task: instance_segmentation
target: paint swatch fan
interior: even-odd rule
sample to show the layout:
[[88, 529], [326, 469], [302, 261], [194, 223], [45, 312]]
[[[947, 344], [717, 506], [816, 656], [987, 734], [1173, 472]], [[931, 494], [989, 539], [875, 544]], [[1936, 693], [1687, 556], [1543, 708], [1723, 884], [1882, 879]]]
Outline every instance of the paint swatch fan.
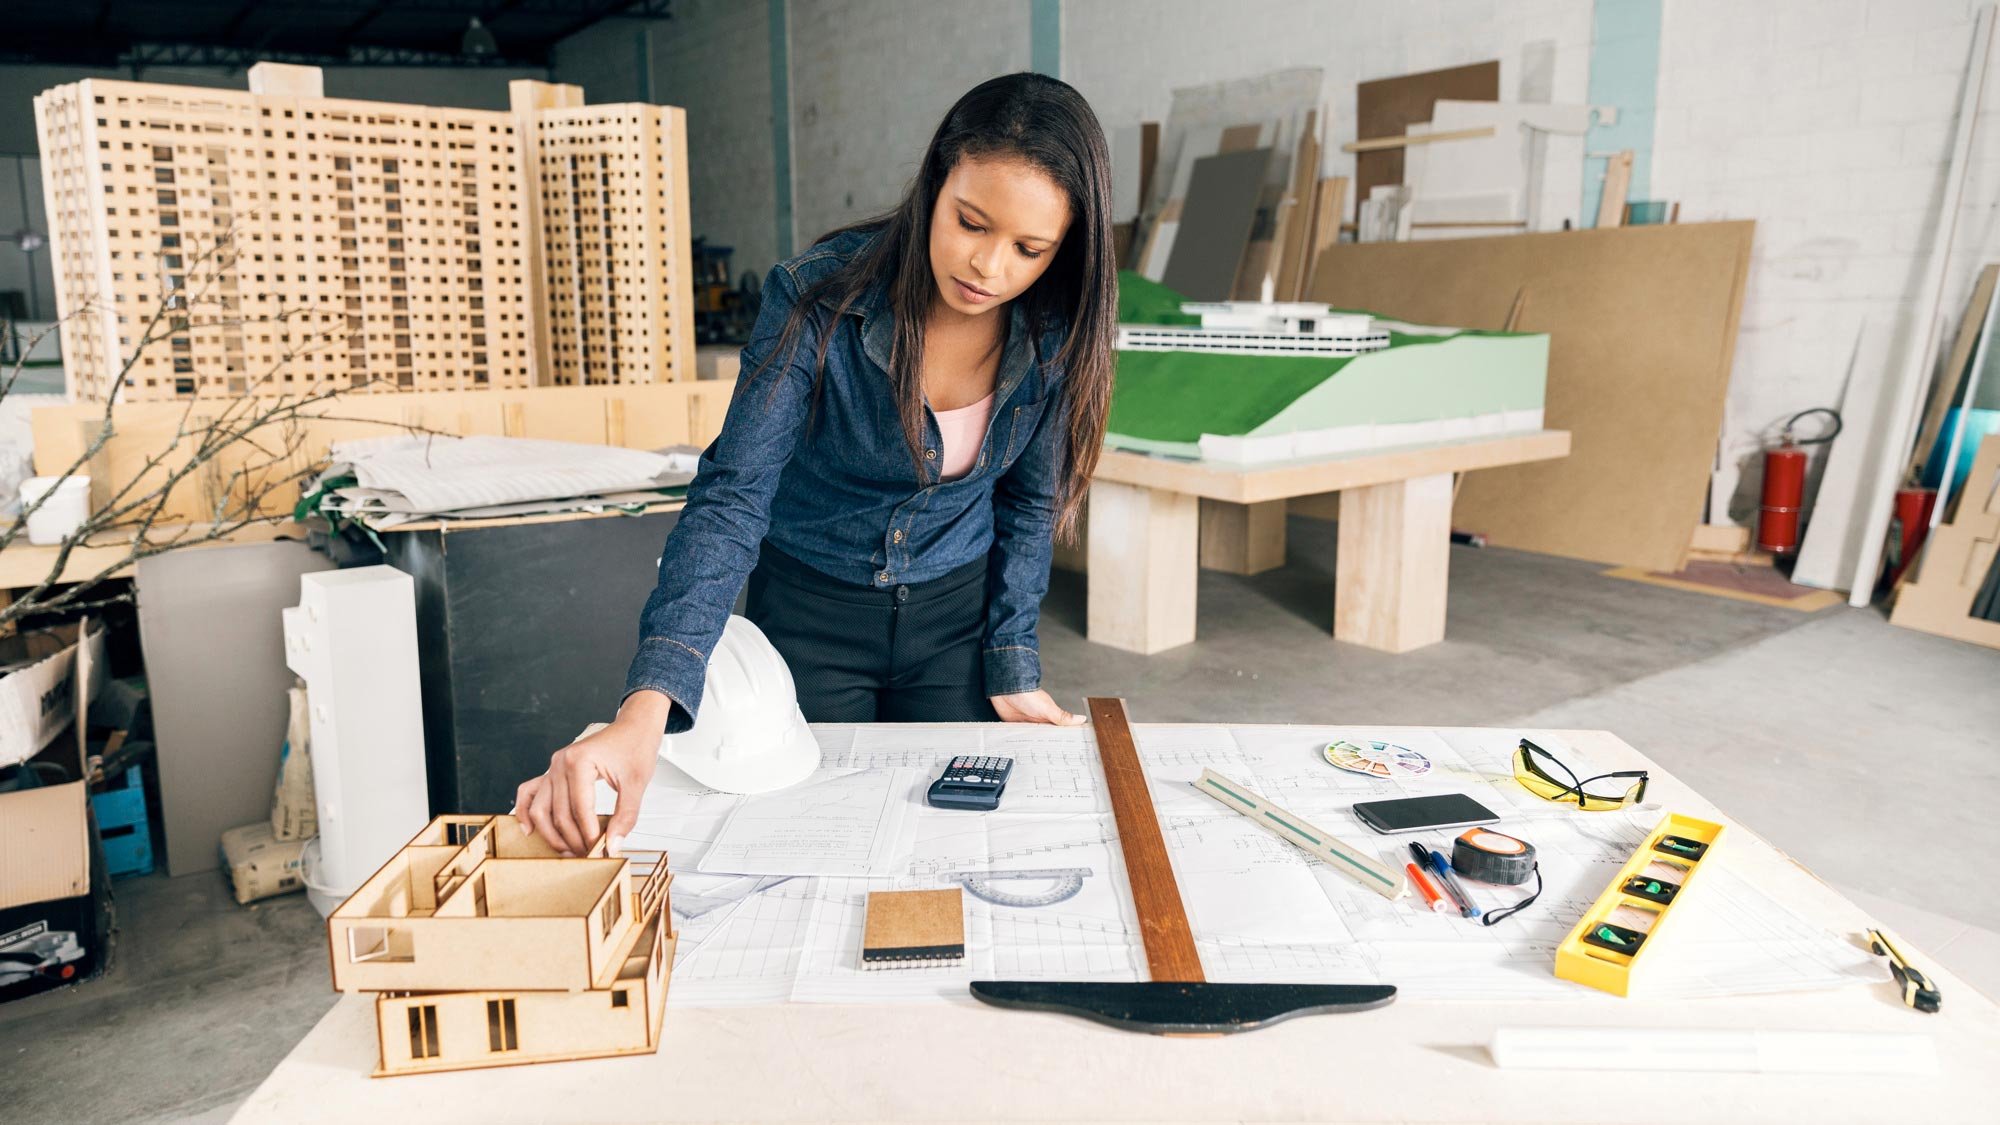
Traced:
[[1124, 1029], [1171, 1035], [1208, 1035], [1253, 1030], [1299, 1015], [1366, 1010], [1389, 1003], [1396, 995], [1395, 986], [1207, 982], [1126, 716], [1122, 699], [1091, 698], [1088, 703], [1152, 980], [1140, 982], [973, 981], [972, 995], [994, 1006], [1068, 1013]]

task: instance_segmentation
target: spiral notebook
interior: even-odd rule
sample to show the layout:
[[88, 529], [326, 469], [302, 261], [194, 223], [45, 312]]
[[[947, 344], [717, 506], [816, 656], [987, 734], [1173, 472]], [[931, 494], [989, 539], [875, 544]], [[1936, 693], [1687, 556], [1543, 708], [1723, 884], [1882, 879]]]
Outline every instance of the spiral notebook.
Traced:
[[861, 958], [863, 969], [940, 967], [961, 964], [965, 954], [962, 889], [955, 887], [945, 890], [872, 892], [867, 895]]

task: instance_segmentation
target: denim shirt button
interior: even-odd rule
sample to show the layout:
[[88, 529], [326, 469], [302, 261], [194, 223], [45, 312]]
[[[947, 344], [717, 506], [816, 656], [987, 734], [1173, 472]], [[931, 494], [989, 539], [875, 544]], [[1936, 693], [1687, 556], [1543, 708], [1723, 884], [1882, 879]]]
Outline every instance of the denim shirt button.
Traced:
[[877, 584], [887, 584], [891, 579], [891, 574], [887, 571], [881, 571], [876, 577]]
[[936, 449], [925, 449], [925, 456], [926, 460], [935, 460], [936, 456]]
[[903, 542], [905, 537], [905, 533], [903, 529], [897, 529], [893, 532], [892, 539], [893, 542], [899, 544]]

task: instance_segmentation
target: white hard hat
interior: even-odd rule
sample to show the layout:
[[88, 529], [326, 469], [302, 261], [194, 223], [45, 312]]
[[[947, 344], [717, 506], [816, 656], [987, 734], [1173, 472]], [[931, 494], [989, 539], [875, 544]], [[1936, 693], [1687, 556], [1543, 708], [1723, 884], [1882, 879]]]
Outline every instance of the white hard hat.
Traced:
[[663, 738], [661, 757], [703, 785], [725, 792], [751, 794], [781, 789], [806, 779], [821, 763], [821, 751], [797, 703], [794, 680], [782, 657], [753, 622], [732, 614], [708, 662], [703, 696], [692, 729]]

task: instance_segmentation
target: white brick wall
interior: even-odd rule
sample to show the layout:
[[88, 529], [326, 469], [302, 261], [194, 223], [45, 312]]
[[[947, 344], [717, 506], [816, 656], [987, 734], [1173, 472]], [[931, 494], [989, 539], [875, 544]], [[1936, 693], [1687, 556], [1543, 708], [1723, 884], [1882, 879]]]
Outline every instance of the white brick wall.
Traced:
[[901, 196], [942, 116], [961, 95], [988, 77], [1027, 69], [1029, 62], [1029, 8], [1026, 0], [792, 0], [790, 29], [796, 245], [801, 248], [830, 229], [887, 209]]
[[689, 108], [690, 191], [694, 233], [734, 248], [732, 267], [737, 277], [749, 270], [761, 277], [779, 258], [776, 231], [768, 5], [760, 0], [677, 0], [673, 21], [656, 27], [654, 52], [655, 100]]
[[[1738, 470], [1782, 417], [1810, 406], [1838, 405], [1860, 324], [1869, 324], [1861, 361], [1881, 368], [1898, 356], [1934, 226], [1971, 31], [1974, 0], [1674, 0], [1666, 5], [1651, 197], [1681, 201], [1682, 221], [1755, 218], [1759, 226], [1728, 404], [1719, 492], [1737, 491]], [[1313, 64], [1326, 69], [1327, 175], [1352, 172], [1338, 145], [1353, 138], [1357, 81], [1500, 58], [1503, 97], [1517, 91], [1523, 47], [1541, 39], [1555, 43], [1554, 100], [1580, 103], [1588, 88], [1592, 0], [1231, 0], [1065, 0], [1062, 75], [1085, 93], [1107, 129], [1164, 117], [1173, 88]], [[888, 205], [899, 195], [940, 115], [959, 94], [984, 78], [1028, 66], [1028, 0], [791, 0], [792, 118], [797, 243]], [[736, 269], [764, 269], [773, 259], [767, 5], [757, 0], [685, 0], [656, 34], [655, 97], [689, 108], [695, 227], [738, 248]], [[1980, 129], [1945, 302], [1944, 331], [1952, 331], [1979, 262], [2000, 257], [2000, 141], [1989, 118], [2000, 113], [1999, 73]], [[1576, 214], [1582, 185], [1556, 177], [1547, 185], [1544, 220]], [[1747, 491], [1732, 511], [1746, 516], [1756, 503]]]
[[[1338, 147], [1356, 138], [1356, 84], [1371, 79], [1500, 59], [1502, 97], [1518, 92], [1523, 49], [1528, 43], [1547, 40], [1555, 44], [1554, 101], [1581, 104], [1587, 89], [1591, 20], [1589, 0], [1531, 0], [1502, 4], [1486, 0], [1409, 0], [1375, 4], [1362, 0], [1238, 0], [1225, 4], [1196, 0], [1067, 0], [1064, 13], [1063, 76], [1087, 97], [1107, 129], [1166, 117], [1173, 88], [1239, 79], [1289, 67], [1316, 66], [1325, 70], [1323, 117], [1327, 125], [1323, 175], [1352, 175], [1354, 158]], [[1575, 215], [1581, 196], [1581, 181], [1551, 178], [1545, 189], [1545, 217]], [[1566, 144], [1572, 164], [1582, 141], [1551, 138], [1551, 163], [1559, 165]]]
[[[1904, 347], [1935, 227], [1972, 31], [1974, 4], [1966, 0], [1674, 0], [1665, 9], [1652, 195], [1682, 201], [1682, 221], [1754, 217], [1759, 222], [1729, 397], [1717, 491], [1738, 520], [1755, 516], [1758, 450], [1786, 416], [1812, 406], [1838, 406], [1859, 331], [1867, 324], [1859, 362], [1878, 370], [1894, 366]], [[1975, 134], [1973, 171], [1945, 291], [1944, 330], [1953, 331], [1978, 263], [2000, 257], [2000, 234], [1991, 204], [2000, 188], [2000, 145], [1988, 113]], [[1987, 105], [2000, 105], [2000, 74], [1993, 75]]]
[[[672, 20], [652, 23], [653, 101], [688, 109], [691, 233], [734, 248], [732, 267], [735, 276], [751, 270], [761, 277], [778, 260], [775, 216], [768, 4], [761, 0], [678, 0]], [[639, 98], [640, 20], [611, 20], [562, 42], [556, 53], [556, 79], [582, 85], [591, 104]]]

